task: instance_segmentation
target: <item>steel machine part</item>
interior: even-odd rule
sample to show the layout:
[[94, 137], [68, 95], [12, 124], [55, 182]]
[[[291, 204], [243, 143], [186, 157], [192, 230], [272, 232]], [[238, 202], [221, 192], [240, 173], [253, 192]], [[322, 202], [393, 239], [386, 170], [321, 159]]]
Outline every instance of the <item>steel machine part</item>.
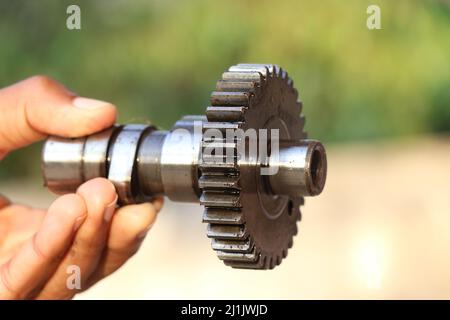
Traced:
[[[207, 107], [205, 116], [186, 116], [179, 120], [170, 131], [161, 131], [150, 125], [118, 125], [88, 137], [72, 139], [50, 137], [45, 143], [42, 156], [42, 167], [46, 187], [57, 194], [72, 192], [84, 182], [95, 177], [106, 177], [115, 185], [121, 205], [149, 201], [153, 196], [164, 195], [174, 201], [187, 202], [198, 202], [205, 206], [203, 220], [207, 225], [207, 236], [212, 239], [212, 247], [225, 264], [236, 268], [271, 269], [280, 264], [292, 244], [297, 231], [297, 221], [301, 219], [300, 207], [304, 202], [304, 196], [316, 196], [322, 192], [326, 180], [327, 165], [325, 149], [319, 141], [307, 139], [304, 129], [304, 118], [301, 114], [302, 104], [298, 100], [298, 93], [287, 73], [276, 65], [248, 64], [237, 64], [224, 72], [211, 96], [211, 105]], [[264, 144], [268, 156], [248, 151], [252, 139]], [[276, 132], [279, 137], [269, 135], [265, 141], [260, 135], [249, 139], [246, 133], [250, 131], [259, 132]], [[279, 142], [277, 156], [273, 156], [272, 143], [277, 137]], [[225, 133], [233, 132], [232, 139]], [[261, 174], [265, 169], [271, 174]]]

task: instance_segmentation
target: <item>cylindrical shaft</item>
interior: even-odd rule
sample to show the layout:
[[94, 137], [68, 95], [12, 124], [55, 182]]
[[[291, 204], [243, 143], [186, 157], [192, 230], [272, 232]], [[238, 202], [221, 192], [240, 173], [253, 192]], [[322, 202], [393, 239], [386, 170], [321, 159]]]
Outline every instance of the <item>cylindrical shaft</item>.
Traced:
[[269, 161], [269, 167], [274, 170], [276, 174], [268, 176], [271, 190], [275, 194], [293, 196], [293, 197], [302, 196], [314, 196], [320, 194], [323, 189], [325, 184], [327, 165], [326, 155], [324, 147], [320, 142], [313, 140], [305, 140], [298, 142], [291, 142], [281, 143], [278, 157], [272, 154]]
[[[55, 137], [49, 138], [45, 144], [42, 155], [44, 180], [49, 189], [56, 193], [74, 192], [83, 182], [96, 177], [105, 177], [112, 181], [117, 190], [121, 204], [142, 202], [159, 195], [167, 195], [171, 200], [183, 202], [198, 202], [201, 192], [199, 185], [199, 163], [202, 159], [201, 143], [202, 139], [202, 123], [204, 116], [187, 116], [178, 121], [170, 131], [158, 131], [153, 127], [145, 125], [135, 125], [117, 126], [84, 138], [66, 139]], [[273, 194], [295, 197], [318, 195], [324, 187], [327, 167], [325, 149], [320, 142], [312, 140], [297, 141], [281, 142], [278, 154], [272, 153], [267, 164], [270, 172], [275, 173], [263, 178], [268, 182], [269, 188]]]
[[[157, 131], [153, 127], [145, 125], [135, 125], [117, 126], [84, 138], [71, 139], [56, 137], [50, 137], [45, 143], [42, 155], [42, 166], [45, 184], [51, 191], [60, 194], [74, 192], [83, 182], [96, 177], [105, 177], [112, 181], [116, 188], [119, 196], [119, 203], [124, 204], [148, 201], [152, 197], [160, 195], [167, 195], [171, 200], [183, 202], [197, 202], [201, 193], [198, 187], [198, 163], [200, 155], [201, 133], [201, 123], [205, 118], [201, 116], [188, 116], [183, 118], [175, 124], [171, 131]], [[199, 124], [199, 130], [195, 130], [195, 124]]]

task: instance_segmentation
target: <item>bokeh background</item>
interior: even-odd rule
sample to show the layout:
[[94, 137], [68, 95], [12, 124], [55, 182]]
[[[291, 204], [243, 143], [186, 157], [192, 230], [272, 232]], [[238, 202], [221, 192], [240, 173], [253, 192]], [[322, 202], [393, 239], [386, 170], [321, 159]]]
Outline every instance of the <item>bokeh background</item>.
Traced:
[[[328, 149], [329, 173], [326, 189], [320, 197], [306, 200], [299, 234], [287, 259], [276, 270], [264, 272], [234, 270], [221, 265], [211, 250], [201, 220], [202, 208], [197, 205], [181, 205], [168, 202], [140, 252], [119, 272], [78, 297], [85, 298], [444, 298], [450, 298], [450, 84], [450, 1], [440, 0], [262, 1], [158, 0], [39, 1], [1, 0], [0, 5], [0, 88], [35, 74], [49, 75], [81, 95], [111, 101], [119, 107], [120, 123], [151, 121], [165, 129], [183, 115], [203, 113], [216, 81], [228, 66], [241, 62], [274, 62], [288, 70], [300, 92], [309, 136], [322, 140]], [[11, 154], [0, 164], [0, 191], [16, 201], [45, 206], [54, 198], [42, 186], [40, 178], [40, 143]], [[66, 8], [70, 3], [81, 6], [82, 30], [72, 31], [66, 29]], [[381, 7], [381, 30], [368, 30], [366, 9], [372, 3]]]

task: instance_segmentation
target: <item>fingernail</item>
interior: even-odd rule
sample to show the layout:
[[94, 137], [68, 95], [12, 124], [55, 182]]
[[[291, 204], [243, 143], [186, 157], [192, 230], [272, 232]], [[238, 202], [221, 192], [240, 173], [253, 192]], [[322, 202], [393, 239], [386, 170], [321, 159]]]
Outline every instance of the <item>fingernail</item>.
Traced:
[[105, 208], [104, 217], [105, 221], [108, 222], [111, 220], [116, 208], [116, 205], [118, 197], [116, 194], [116, 196], [113, 202], [112, 202]]
[[81, 97], [77, 97], [73, 99], [72, 104], [76, 107], [84, 109], [93, 109], [106, 106], [106, 105], [110, 105], [110, 103], [104, 101], [87, 98]]
[[74, 226], [74, 230], [75, 232], [80, 228], [86, 217], [84, 216], [80, 217], [78, 217], [75, 221]]
[[153, 199], [152, 203], [154, 207], [157, 212], [160, 212], [163, 206], [164, 202], [164, 198], [162, 197], [158, 197], [154, 199]]

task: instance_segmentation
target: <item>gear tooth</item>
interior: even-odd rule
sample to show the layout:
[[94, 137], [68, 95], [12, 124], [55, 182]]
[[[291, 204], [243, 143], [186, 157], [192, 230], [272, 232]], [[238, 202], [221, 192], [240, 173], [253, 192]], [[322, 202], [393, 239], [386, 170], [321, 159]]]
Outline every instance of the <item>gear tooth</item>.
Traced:
[[301, 206], [305, 204], [305, 200], [304, 197], [300, 197], [299, 200], [300, 198], [299, 202], [299, 206]]
[[209, 224], [207, 230], [207, 235], [209, 238], [237, 240], [243, 240], [247, 239], [247, 234], [243, 225], [223, 225]]
[[289, 85], [292, 89], [294, 87], [294, 83], [292, 79], [290, 78], [288, 78], [287, 81], [288, 87]]
[[270, 73], [272, 69], [272, 65], [270, 64], [252, 64], [242, 63], [232, 67], [230, 69], [237, 71], [240, 70], [244, 70], [249, 72], [254, 71], [260, 72], [265, 78]]
[[229, 266], [235, 269], [245, 269], [262, 270], [266, 268], [257, 263], [252, 263], [238, 262], [230, 260], [226, 260], [224, 261], [225, 265]]
[[223, 189], [227, 190], [228, 189], [240, 190], [240, 188], [238, 184], [239, 180], [239, 176], [224, 176], [206, 175], [202, 175], [199, 180], [199, 188], [202, 189], [219, 189], [219, 190]]
[[219, 82], [218, 80], [216, 87], [216, 91], [229, 92], [247, 92], [254, 93], [256, 89], [258, 82], [254, 81], [228, 81], [220, 80]]
[[288, 243], [288, 249], [292, 248], [293, 244], [293, 239], [291, 239]]
[[266, 269], [270, 270], [271, 268], [271, 258], [269, 255], [267, 258], [266, 256], [265, 267], [264, 265], [265, 269]]
[[219, 192], [207, 191], [202, 194], [200, 198], [200, 204], [201, 204], [207, 207], [230, 208], [238, 208], [242, 207], [239, 194], [224, 194], [223, 192]]
[[262, 67], [260, 68], [264, 67], [266, 69], [266, 73], [265, 76], [268, 77], [274, 77], [274, 74], [275, 76], [278, 69], [278, 66], [273, 64], [262, 64], [258, 66]]
[[208, 155], [206, 154], [202, 156], [202, 161], [210, 165], [212, 164], [216, 165], [220, 165], [225, 164], [228, 162], [230, 167], [235, 167], [237, 159], [237, 156], [234, 154], [228, 154], [225, 152], [222, 154], [210, 154]]
[[244, 120], [245, 113], [248, 107], [245, 106], [208, 106], [206, 112], [206, 114], [209, 121], [218, 121], [222, 122], [226, 121], [231, 122], [239, 122]]
[[258, 263], [258, 269], [263, 270], [267, 270], [269, 269], [267, 265], [267, 258], [268, 260], [267, 256], [263, 255], [260, 255], [260, 257]]
[[272, 70], [271, 74], [272, 73], [274, 77], [280, 77], [281, 73], [281, 68], [277, 65], [272, 65]]
[[269, 270], [270, 268], [270, 257], [266, 256], [262, 256], [262, 258], [260, 258], [261, 262], [260, 261], [261, 266], [260, 268], [265, 270]]
[[251, 262], [236, 261], [230, 260], [226, 260], [224, 261], [225, 265], [230, 266], [233, 268], [246, 269], [262, 270], [267, 269], [265, 263], [265, 259], [262, 257], [257, 255], [256, 260], [257, 261]]
[[203, 222], [215, 224], [242, 225], [244, 221], [242, 213], [238, 210], [234, 210], [218, 208], [208, 208], [204, 210]]
[[288, 253], [288, 249], [283, 249], [282, 253], [282, 257], [283, 259], [287, 257]]
[[293, 226], [293, 231], [294, 229], [293, 233], [293, 237], [294, 236], [298, 234], [298, 228], [296, 224]]
[[250, 98], [253, 94], [249, 92], [237, 92], [229, 91], [225, 92], [219, 91], [212, 92], [210, 101], [212, 106], [248, 106]]
[[267, 257], [262, 255], [261, 254], [259, 259], [260, 269], [267, 269]]
[[205, 135], [201, 144], [203, 152], [202, 152], [200, 164], [199, 163], [200, 170], [206, 174], [205, 168], [214, 168], [218, 170], [229, 169], [233, 169], [237, 168], [237, 156], [236, 152], [237, 148], [237, 141], [228, 141], [221, 138], [213, 137], [206, 137]]
[[270, 257], [269, 262], [269, 269], [271, 269], [271, 270], [275, 268], [276, 264], [276, 259], [274, 257]]
[[267, 262], [267, 257], [258, 253], [258, 251], [254, 248], [256, 259], [255, 261], [251, 262], [238, 261], [228, 260], [225, 261], [225, 264], [234, 268], [245, 269], [250, 269], [261, 270], [268, 269]]
[[276, 266], [280, 265], [283, 258], [282, 256], [278, 255], [276, 257]]
[[301, 113], [303, 109], [303, 103], [300, 101], [299, 100], [296, 104], [297, 106], [297, 110], [299, 110], [295, 112], [298, 114], [302, 114]]
[[245, 254], [251, 253], [253, 249], [253, 245], [249, 239], [245, 240], [246, 241], [230, 240], [216, 239], [212, 239], [211, 244], [212, 247], [215, 251], [230, 252]]
[[233, 66], [231, 66], [228, 70], [231, 72], [258, 72], [262, 74], [264, 76], [266, 76], [267, 72], [267, 64], [252, 64], [240, 63], [240, 64]]
[[237, 142], [233, 141], [228, 141], [221, 138], [214, 137], [210, 138], [205, 137], [206, 141], [202, 141], [202, 147], [208, 147], [216, 149], [221, 148], [225, 149], [224, 150], [223, 154], [224, 154], [226, 150], [235, 150], [237, 147]]
[[[300, 120], [299, 120], [301, 124], [302, 128], [304, 128], [305, 123], [305, 119], [304, 115], [300, 115]], [[304, 136], [304, 140], [305, 139], [307, 135], [305, 131], [303, 131]]]
[[[238, 162], [237, 139], [230, 143], [222, 139], [204, 136], [202, 142], [202, 155], [199, 165], [201, 176], [199, 180], [199, 188], [203, 191], [199, 201], [206, 207], [204, 212], [203, 221], [208, 223], [207, 234], [212, 240], [211, 245], [225, 264], [234, 268], [271, 269], [280, 263], [293, 243], [292, 238], [285, 238], [289, 242], [286, 248], [286, 243], [280, 244], [279, 252], [266, 254], [251, 235], [252, 229], [247, 228], [245, 217], [248, 212], [243, 211], [241, 200], [239, 176], [240, 172]], [[217, 82], [216, 89], [211, 96], [211, 103], [206, 112], [207, 120], [203, 125], [203, 130], [216, 129], [223, 133], [230, 129], [240, 129], [246, 127], [247, 109], [264, 102], [267, 97], [263, 91], [270, 89], [270, 81], [279, 81], [286, 95], [281, 97], [281, 101], [286, 98], [287, 106], [285, 112], [291, 117], [300, 116], [302, 107], [300, 102], [295, 104], [298, 94], [286, 71], [276, 65], [268, 64], [238, 64], [222, 74], [222, 79]], [[300, 211], [296, 210], [291, 220], [294, 226], [289, 225], [289, 236], [298, 228], [294, 222], [300, 215]], [[294, 123], [303, 132], [304, 119], [302, 116], [299, 121]], [[213, 148], [214, 152], [207, 154], [207, 147]]]
[[187, 114], [189, 115], [185, 115], [179, 120], [183, 121], [187, 121], [191, 122], [196, 121], [206, 121], [206, 117], [203, 115], [191, 115]]
[[296, 221], [300, 221], [302, 216], [301, 213], [300, 208], [299, 208], [295, 211]]
[[293, 87], [292, 90], [293, 88], [293, 92], [294, 94], [296, 99], [298, 99], [299, 95], [298, 90], [297, 89]]
[[237, 172], [237, 165], [235, 164], [224, 162], [226, 163], [203, 163], [201, 166], [201, 172], [204, 174], [213, 174], [219, 172], [234, 174]]
[[[214, 161], [210, 162], [203, 162], [199, 164], [200, 170], [203, 174], [211, 174], [218, 173], [231, 174], [235, 174], [238, 172], [238, 168], [236, 163], [232, 163], [227, 161], [223, 162], [218, 159], [214, 159], [218, 161], [214, 162]], [[214, 160], [212, 159], [210, 158], [210, 160]]]
[[222, 75], [222, 80], [227, 81], [235, 81], [252, 82], [261, 83], [263, 79], [263, 75], [259, 72], [252, 71], [248, 71], [242, 70], [244, 71], [234, 72], [224, 72]]
[[237, 130], [242, 128], [243, 124], [242, 122], [205, 122], [203, 125], [203, 130], [216, 129], [221, 131], [222, 132], [226, 132], [226, 130]]
[[282, 69], [284, 68], [279, 67], [278, 76], [280, 79], [284, 80], [286, 78], [286, 74], [288, 74]]
[[255, 252], [247, 253], [237, 253], [233, 252], [217, 251], [217, 254], [220, 260], [229, 260], [243, 262], [247, 262], [251, 263], [255, 262], [257, 258]]

